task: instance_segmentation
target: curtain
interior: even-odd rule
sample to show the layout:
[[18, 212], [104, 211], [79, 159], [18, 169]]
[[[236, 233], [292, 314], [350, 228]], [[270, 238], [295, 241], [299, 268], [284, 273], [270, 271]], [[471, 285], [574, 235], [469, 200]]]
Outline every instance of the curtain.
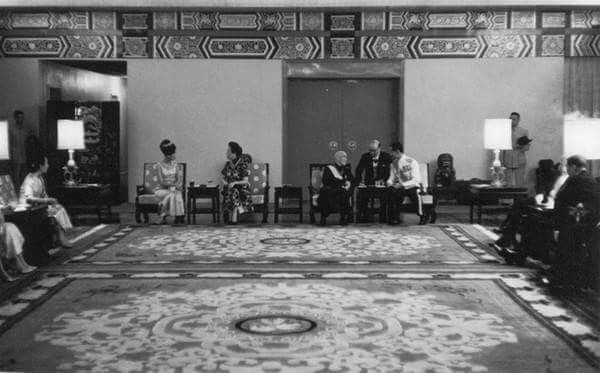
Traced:
[[[565, 58], [564, 95], [564, 115], [580, 115], [585, 117], [600, 118], [600, 57], [575, 57], [573, 58]], [[596, 177], [600, 176], [600, 160], [595, 160], [591, 162], [591, 172]]]

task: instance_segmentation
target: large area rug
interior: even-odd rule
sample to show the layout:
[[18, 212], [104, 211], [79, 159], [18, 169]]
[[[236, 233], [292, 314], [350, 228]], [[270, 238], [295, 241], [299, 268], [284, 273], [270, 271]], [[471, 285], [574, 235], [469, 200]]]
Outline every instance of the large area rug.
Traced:
[[341, 263], [359, 264], [380, 263], [403, 264], [437, 263], [450, 265], [476, 263], [499, 262], [498, 258], [491, 253], [481, 233], [471, 226], [458, 225], [393, 227], [375, 225], [361, 226], [318, 228], [313, 226], [283, 227], [278, 226], [266, 227], [178, 227], [162, 226], [126, 227], [72, 259], [71, 263], [82, 262], [102, 265], [130, 263], [157, 264], [180, 263], [226, 263], [233, 264], [240, 263], [263, 264], [275, 263], [298, 264]]
[[533, 289], [527, 279], [511, 277], [454, 278], [408, 277], [401, 279], [341, 279], [290, 279], [281, 273], [279, 278], [232, 278], [204, 275], [186, 278], [156, 274], [134, 275], [123, 279], [102, 272], [41, 278], [11, 300], [0, 303], [0, 370], [44, 372], [52, 371], [105, 372], [111, 371], [240, 372], [448, 372], [452, 371], [471, 372], [594, 372], [599, 352], [597, 334]]

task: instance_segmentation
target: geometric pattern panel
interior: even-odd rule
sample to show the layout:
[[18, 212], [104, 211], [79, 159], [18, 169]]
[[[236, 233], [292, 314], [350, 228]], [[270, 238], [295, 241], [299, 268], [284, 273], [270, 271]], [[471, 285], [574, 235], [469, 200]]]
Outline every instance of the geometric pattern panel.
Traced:
[[564, 41], [565, 35], [542, 35], [542, 50], [541, 55], [545, 57], [562, 57], [565, 55], [564, 46]]
[[379, 59], [400, 58], [400, 59], [407, 58], [412, 58], [409, 48], [411, 37], [407, 36], [378, 36], [374, 37], [362, 37], [362, 47], [361, 58]]
[[571, 12], [571, 28], [589, 28], [600, 27], [600, 10], [575, 10]]
[[148, 29], [148, 13], [126, 13], [122, 15], [122, 30], [144, 30]]
[[600, 57], [600, 34], [592, 35], [594, 34], [585, 34], [583, 35], [571, 35], [571, 51], [570, 55], [574, 57]]
[[386, 29], [386, 12], [364, 12], [362, 15], [362, 30], [371, 31], [371, 30], [375, 31], [384, 30]]
[[320, 31], [324, 30], [324, 12], [300, 12], [299, 14], [300, 26], [300, 30], [305, 31]]
[[202, 50], [202, 44], [204, 40], [204, 37], [196, 36], [162, 36], [158, 37], [154, 37], [154, 58], [205, 58], [204, 52]]
[[565, 12], [542, 12], [542, 28], [564, 28], [566, 25], [566, 16]]
[[261, 58], [265, 59], [270, 57], [273, 52], [274, 54], [275, 47], [272, 39], [267, 37], [257, 38], [207, 38], [203, 45], [204, 50], [206, 54], [212, 57], [216, 57], [229, 58], [233, 57], [244, 58]]
[[116, 36], [79, 35], [65, 36], [67, 46], [67, 50], [62, 57], [69, 58], [110, 58], [116, 56]]
[[148, 43], [149, 39], [146, 37], [122, 37], [123, 48], [122, 55], [125, 58], [148, 58]]
[[311, 59], [322, 58], [323, 48], [323, 38], [311, 37], [273, 37], [277, 50], [273, 56], [274, 59], [294, 59], [307, 60]]
[[83, 58], [112, 58], [116, 57], [116, 36], [86, 35], [66, 35], [68, 36], [46, 37], [5, 37], [2, 41], [0, 48], [3, 54], [7, 56], [42, 57]]
[[516, 29], [534, 29], [536, 26], [536, 11], [513, 11], [511, 14], [511, 28]]
[[115, 12], [92, 12], [92, 28], [96, 30], [116, 30], [117, 26], [117, 20]]
[[183, 30], [224, 30], [257, 31], [262, 30], [269, 31], [297, 31], [296, 13], [292, 12], [270, 12], [236, 13], [202, 12], [185, 11], [181, 13], [181, 21], [180, 28]]
[[153, 12], [153, 28], [156, 30], [177, 30], [177, 12]]
[[354, 50], [355, 38], [351, 37], [349, 38], [345, 37], [343, 38], [330, 38], [331, 45], [330, 58], [354, 58], [355, 54]]
[[447, 38], [449, 37], [421, 37], [414, 43], [417, 56], [422, 57], [477, 57], [481, 52], [484, 46], [481, 37]]
[[487, 47], [483, 57], [493, 58], [522, 57], [530, 57], [534, 56], [535, 46], [535, 35], [501, 35], [493, 36], [483, 36]]
[[65, 51], [66, 45], [62, 37], [55, 36], [51, 36], [47, 37], [4, 37], [2, 41], [1, 48], [2, 54], [6, 56], [12, 56], [16, 57], [20, 56], [37, 57], [60, 57], [63, 52]]

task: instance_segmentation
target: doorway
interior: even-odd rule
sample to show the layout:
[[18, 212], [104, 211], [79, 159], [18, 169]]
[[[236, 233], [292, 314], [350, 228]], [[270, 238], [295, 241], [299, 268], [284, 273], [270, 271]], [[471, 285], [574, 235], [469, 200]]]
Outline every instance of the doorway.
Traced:
[[[389, 69], [380, 74], [376, 70], [371, 74], [357, 74], [351, 71], [346, 74], [331, 74], [331, 67], [326, 74], [317, 78], [295, 77], [288, 77], [286, 89], [286, 124], [284, 133], [283, 176], [283, 184], [306, 186], [309, 182], [309, 163], [332, 163], [334, 153], [340, 149], [346, 152], [354, 172], [361, 155], [366, 152], [370, 139], [380, 139], [383, 149], [387, 149], [392, 141], [402, 140], [401, 111], [401, 82], [398, 76], [388, 76]], [[306, 71], [301, 68], [292, 71]]]

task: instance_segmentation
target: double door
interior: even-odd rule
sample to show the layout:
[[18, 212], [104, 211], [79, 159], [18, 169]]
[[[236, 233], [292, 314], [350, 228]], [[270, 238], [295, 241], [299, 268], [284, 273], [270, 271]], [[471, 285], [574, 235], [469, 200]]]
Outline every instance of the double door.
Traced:
[[383, 149], [388, 150], [390, 143], [399, 139], [399, 96], [397, 79], [289, 79], [287, 88], [287, 124], [284, 134], [284, 163], [283, 184], [306, 186], [309, 182], [309, 163], [332, 163], [335, 151], [342, 150], [347, 153], [353, 172], [362, 154], [367, 152], [369, 142], [374, 139], [380, 140]]

